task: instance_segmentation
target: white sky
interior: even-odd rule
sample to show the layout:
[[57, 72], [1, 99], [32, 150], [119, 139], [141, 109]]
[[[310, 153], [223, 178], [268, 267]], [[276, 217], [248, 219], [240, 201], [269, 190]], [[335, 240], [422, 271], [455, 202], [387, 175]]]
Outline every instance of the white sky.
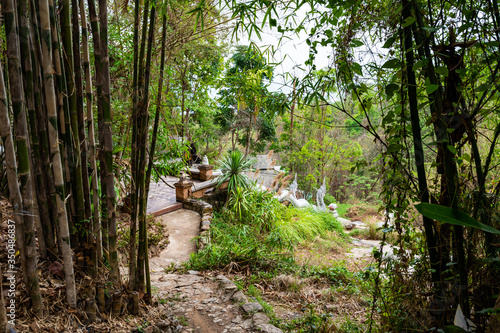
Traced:
[[[266, 21], [261, 34], [261, 40], [254, 34], [250, 40], [246, 34], [238, 33], [239, 40], [234, 42], [243, 45], [247, 45], [252, 42], [259, 46], [262, 51], [269, 49], [271, 55], [274, 49], [274, 58], [269, 58], [267, 62], [276, 63], [273, 81], [270, 87], [270, 91], [281, 91], [289, 94], [292, 90], [291, 82], [293, 77], [301, 78], [306, 74], [309, 69], [304, 63], [309, 57], [309, 46], [305, 43], [308, 35], [303, 29], [299, 35], [286, 35], [291, 38], [283, 38], [279, 46], [279, 40], [282, 34], [278, 32], [276, 27], [269, 29], [269, 23]], [[315, 58], [315, 63], [318, 69], [326, 67], [330, 64], [328, 56], [331, 52], [331, 48], [318, 46], [318, 52]], [[300, 22], [307, 14], [302, 10], [297, 13], [297, 22]], [[264, 13], [260, 13], [261, 21], [264, 17]], [[278, 25], [285, 24], [278, 21]]]

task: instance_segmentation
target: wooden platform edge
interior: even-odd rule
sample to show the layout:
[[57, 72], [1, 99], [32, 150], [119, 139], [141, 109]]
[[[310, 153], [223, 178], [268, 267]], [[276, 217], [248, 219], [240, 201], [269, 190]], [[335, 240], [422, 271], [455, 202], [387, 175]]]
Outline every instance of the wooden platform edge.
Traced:
[[148, 215], [152, 215], [153, 217], [157, 217], [174, 211], [179, 209], [183, 208], [183, 203], [181, 202], [176, 202], [175, 204], [165, 207], [149, 213]]

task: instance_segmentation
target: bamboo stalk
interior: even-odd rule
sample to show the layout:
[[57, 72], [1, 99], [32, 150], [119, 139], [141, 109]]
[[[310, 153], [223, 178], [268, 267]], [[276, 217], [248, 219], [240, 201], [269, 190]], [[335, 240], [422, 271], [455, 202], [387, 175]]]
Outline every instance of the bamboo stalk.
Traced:
[[67, 142], [66, 145], [71, 145], [73, 161], [70, 165], [72, 177], [71, 182], [75, 209], [74, 214], [75, 232], [78, 233], [74, 236], [79, 242], [83, 241], [83, 234], [86, 226], [82, 224], [85, 219], [85, 207], [83, 189], [81, 154], [79, 131], [77, 98], [75, 89], [75, 76], [73, 62], [73, 44], [79, 44], [79, 40], [73, 42], [70, 15], [70, 0], [63, 0], [60, 8], [61, 36], [63, 48], [63, 55], [64, 75], [66, 79], [66, 99], [68, 103], [69, 110], [70, 134], [71, 141]]
[[138, 71], [139, 53], [138, 49], [139, 39], [139, 25], [140, 1], [136, 1], [134, 15], [134, 34], [133, 38], [134, 52], [133, 85], [133, 90], [132, 94], [133, 104], [131, 112], [132, 133], [131, 144], [131, 182], [130, 187], [131, 203], [132, 207], [131, 212], [130, 241], [129, 256], [129, 288], [132, 290], [137, 290], [137, 286], [135, 284], [136, 278], [135, 280], [137, 265], [137, 244], [136, 240], [137, 230], [137, 192], [136, 192], [137, 168], [137, 114], [139, 94], [138, 79]]
[[[135, 277], [135, 286], [137, 291], [144, 292], [145, 270], [145, 258], [144, 254], [146, 250], [143, 236], [146, 232], [142, 228], [145, 226], [141, 224], [141, 206], [141, 184], [143, 184], [143, 172], [141, 177], [141, 160], [143, 157], [141, 147], [143, 135], [143, 124], [148, 123], [144, 116], [143, 107], [145, 107], [144, 103], [148, 104], [144, 99], [144, 64], [143, 60], [146, 52], [147, 28], [148, 24], [149, 0], [146, 0], [144, 7], [142, 30], [142, 35], [140, 43], [140, 49], [138, 61], [138, 103], [136, 112], [137, 114], [137, 125], [136, 152], [135, 173], [136, 179], [134, 184], [135, 202], [132, 202], [133, 207], [136, 211], [135, 216], [139, 223], [139, 239], [137, 255], [137, 265]], [[138, 222], [132, 221], [133, 224]]]
[[70, 307], [76, 308], [76, 293], [72, 255], [71, 249], [68, 219], [64, 202], [65, 197], [63, 171], [61, 158], [58, 141], [57, 110], [57, 106], [52, 67], [51, 30], [49, 12], [49, 4], [48, 0], [38, 0], [40, 15], [41, 41], [42, 57], [41, 61], [43, 67], [45, 100], [47, 107], [47, 112], [49, 123], [48, 127], [50, 143], [50, 151], [54, 177], [54, 182], [57, 192], [57, 216], [61, 241], [61, 246], [65, 270], [67, 300]]
[[[19, 25], [20, 23], [19, 36], [23, 76], [23, 82], [25, 90], [25, 95], [29, 119], [29, 124], [31, 132], [31, 143], [32, 157], [30, 160], [30, 167], [32, 174], [32, 179], [38, 181], [41, 177], [41, 165], [34, 160], [40, 156], [40, 148], [36, 126], [35, 112], [33, 67], [31, 61], [31, 56], [30, 33], [28, 17], [28, 5], [27, 0], [18, 1], [19, 15]], [[39, 198], [42, 202], [47, 198], [39, 195], [34, 195], [33, 200], [34, 209], [33, 210], [34, 220], [37, 231], [40, 256], [46, 259], [47, 253], [44, 232], [41, 225], [38, 201]], [[37, 193], [36, 188], [41, 187], [32, 182], [33, 190]]]
[[106, 208], [109, 228], [108, 233], [109, 249], [110, 279], [115, 288], [120, 288], [121, 284], [118, 262], [117, 245], [116, 214], [115, 208], [116, 202], [116, 195], [114, 187], [113, 156], [112, 116], [111, 113], [110, 87], [110, 74], [108, 50], [108, 25], [107, 0], [99, 0], [100, 43], [101, 49], [101, 72], [102, 94], [103, 137], [104, 168], [104, 172], [106, 187]]
[[30, 35], [32, 47], [32, 62], [35, 81], [34, 93], [35, 97], [35, 104], [36, 122], [40, 144], [40, 166], [42, 170], [42, 174], [39, 180], [37, 180], [39, 198], [46, 198], [46, 200], [39, 201], [39, 206], [46, 242], [51, 258], [54, 259], [57, 252], [55, 238], [57, 221], [56, 214], [56, 193], [51, 165], [49, 155], [50, 150], [47, 129], [47, 123], [45, 105], [42, 90], [42, 80], [40, 66], [42, 56], [39, 26], [39, 11], [34, 0], [30, 0], [31, 25], [34, 28], [30, 30]]
[[[88, 163], [88, 153], [87, 142], [85, 134], [85, 115], [83, 101], [84, 89], [83, 89], [82, 66], [82, 61], [80, 49], [80, 25], [78, 11], [78, 0], [72, 0], [71, 5], [71, 16], [73, 28], [72, 30], [73, 62], [74, 66], [73, 70], [75, 78], [74, 82], [76, 99], [76, 112], [78, 128], [78, 133], [80, 148], [80, 164], [81, 172], [84, 209], [84, 226], [85, 230], [91, 230], [91, 210], [90, 189], [88, 169], [87, 167]], [[87, 232], [87, 242], [92, 244], [92, 233]], [[82, 23], [85, 16], [85, 11], [81, 11]]]
[[[16, 232], [17, 242], [20, 249], [24, 280], [29, 289], [29, 293], [34, 311], [39, 316], [43, 315], [42, 301], [39, 286], [37, 267], [37, 259], [33, 212], [33, 187], [30, 167], [29, 136], [27, 127], [26, 110], [24, 96], [23, 80], [21, 76], [21, 69], [20, 46], [18, 31], [16, 8], [13, 0], [4, 0], [2, 3], [2, 9], [5, 25], [5, 30], [7, 45], [7, 55], [8, 59], [10, 92], [14, 116], [16, 148], [18, 156], [18, 168], [17, 170], [20, 181], [20, 188], [22, 199], [23, 200], [19, 202], [23, 216], [22, 223], [16, 224]], [[5, 91], [5, 87], [1, 90]]]
[[[101, 264], [103, 259], [100, 217], [97, 172], [96, 155], [95, 140], [93, 111], [92, 106], [93, 102], [92, 87], [92, 80], [90, 68], [90, 62], [88, 42], [88, 33], [86, 15], [85, 11], [84, 0], [80, 0], [80, 13], [82, 28], [82, 40], [83, 62], [83, 66], [85, 73], [85, 85], [86, 107], [86, 125], [88, 133], [88, 156], [90, 172], [92, 192], [92, 202], [93, 206], [92, 219], [92, 228], [95, 245], [96, 261], [93, 266]], [[97, 55], [94, 53], [96, 59], [100, 58], [100, 51]]]

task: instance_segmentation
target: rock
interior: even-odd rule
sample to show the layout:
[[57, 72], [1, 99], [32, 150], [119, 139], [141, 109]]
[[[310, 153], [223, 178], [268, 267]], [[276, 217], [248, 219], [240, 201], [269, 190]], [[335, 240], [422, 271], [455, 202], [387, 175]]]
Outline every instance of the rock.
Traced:
[[199, 271], [190, 270], [189, 269], [188, 274], [193, 275], [199, 275]]
[[223, 281], [230, 281], [226, 276], [222, 275], [217, 275], [216, 278], [216, 280], [220, 282]]
[[248, 301], [246, 296], [245, 295], [242, 291], [237, 291], [232, 295], [231, 300], [232, 300], [239, 303], [246, 303]]
[[252, 320], [250, 319], [248, 319], [246, 320], [241, 323], [241, 327], [246, 330], [250, 329], [250, 328], [252, 325]]
[[262, 311], [263, 309], [263, 308], [259, 303], [255, 302], [250, 302], [243, 305], [242, 304], [242, 309], [247, 313], [249, 313], [255, 311]]
[[342, 218], [338, 217], [337, 220], [338, 221], [342, 224], [345, 229], [350, 230], [354, 227], [353, 223], [349, 220]]
[[170, 329], [171, 323], [171, 322], [167, 320], [156, 323], [156, 327], [162, 332], [166, 332]]
[[259, 332], [270, 333], [283, 333], [283, 331], [273, 325], [269, 324], [265, 324], [263, 325], [259, 325], [255, 327], [261, 331]]
[[253, 315], [252, 319], [255, 326], [268, 324], [270, 319], [269, 318], [267, 315], [261, 312], [258, 312]]

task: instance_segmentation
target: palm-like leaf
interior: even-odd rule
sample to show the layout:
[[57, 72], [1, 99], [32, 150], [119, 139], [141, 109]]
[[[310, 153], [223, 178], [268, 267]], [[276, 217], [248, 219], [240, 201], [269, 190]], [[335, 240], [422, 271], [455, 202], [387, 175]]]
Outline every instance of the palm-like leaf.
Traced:
[[222, 174], [218, 179], [217, 183], [217, 187], [220, 187], [223, 183], [228, 182], [228, 192], [232, 193], [238, 188], [246, 189], [253, 183], [244, 172], [250, 170], [252, 165], [255, 161], [246, 157], [239, 151], [232, 151], [225, 156], [220, 162], [220, 167]]

